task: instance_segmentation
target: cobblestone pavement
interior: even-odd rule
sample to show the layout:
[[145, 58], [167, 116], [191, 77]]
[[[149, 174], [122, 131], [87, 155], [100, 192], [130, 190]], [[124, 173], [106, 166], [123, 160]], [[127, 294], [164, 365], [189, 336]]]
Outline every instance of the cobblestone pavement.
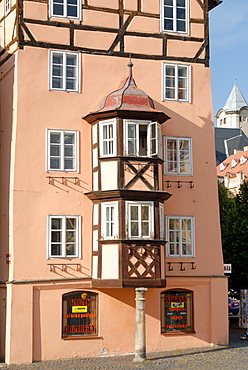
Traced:
[[65, 360], [38, 362], [32, 364], [12, 365], [7, 365], [0, 362], [0, 370], [37, 370], [42, 369], [47, 370], [51, 369], [56, 370], [104, 370], [108, 369], [133, 370], [139, 369], [150, 370], [166, 369], [181, 370], [248, 370], [248, 340], [241, 341], [240, 338], [244, 333], [244, 329], [232, 328], [230, 334], [230, 346], [219, 346], [199, 348], [187, 350], [170, 351], [157, 353], [147, 354], [148, 360], [142, 363], [132, 363], [133, 356], [102, 357], [98, 358], [78, 358]]

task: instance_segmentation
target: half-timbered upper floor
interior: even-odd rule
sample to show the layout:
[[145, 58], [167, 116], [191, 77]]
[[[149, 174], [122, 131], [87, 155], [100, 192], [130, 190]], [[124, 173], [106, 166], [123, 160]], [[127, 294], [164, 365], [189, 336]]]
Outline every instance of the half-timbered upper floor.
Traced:
[[13, 53], [18, 47], [22, 48], [28, 46], [75, 51], [84, 53], [122, 57], [132, 54], [134, 58], [157, 60], [179, 61], [191, 63], [204, 63], [207, 67], [209, 58], [208, 45], [209, 34], [208, 29], [208, 12], [220, 2], [216, 0], [121, 0], [20, 0], [17, 4], [16, 0], [2, 0], [0, 4], [1, 46], [2, 63], [7, 56], [6, 52]]

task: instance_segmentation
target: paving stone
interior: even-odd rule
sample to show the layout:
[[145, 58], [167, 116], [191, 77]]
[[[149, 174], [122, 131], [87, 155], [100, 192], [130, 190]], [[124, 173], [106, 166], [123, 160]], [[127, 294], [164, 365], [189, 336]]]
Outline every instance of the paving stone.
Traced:
[[244, 333], [244, 329], [231, 328], [230, 335], [230, 345], [226, 346], [218, 346], [172, 351], [167, 351], [156, 353], [147, 353], [148, 360], [142, 363], [136, 363], [132, 362], [133, 356], [130, 355], [126, 356], [87, 358], [77, 358], [64, 360], [37, 362], [31, 364], [9, 365], [0, 362], [0, 370], [63, 370], [108, 370], [112, 369], [117, 370], [135, 370], [139, 369], [148, 370], [168, 369], [179, 370], [248, 370], [248, 341], [241, 341], [240, 338]]

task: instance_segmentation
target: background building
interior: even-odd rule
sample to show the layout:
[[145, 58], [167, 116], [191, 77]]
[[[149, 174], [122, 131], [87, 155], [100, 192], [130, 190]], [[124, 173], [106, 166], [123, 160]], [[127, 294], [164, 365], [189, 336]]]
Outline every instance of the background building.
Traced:
[[235, 81], [233, 88], [223, 108], [218, 111], [216, 115], [217, 121], [217, 126], [215, 129], [216, 162], [218, 165], [228, 157], [236, 153], [234, 151], [243, 151], [243, 148], [248, 145], [248, 108], [247, 103], [244, 98]]
[[[214, 150], [214, 135], [209, 60], [208, 12], [221, 2], [217, 0], [166, 1], [152, 0], [106, 0], [48, 1], [6, 0], [1, 2], [1, 50], [0, 54], [1, 82], [1, 176], [0, 231], [1, 235], [0, 302], [0, 353], [8, 364], [80, 356], [116, 355], [135, 351], [135, 289], [146, 288], [146, 317], [147, 351], [156, 351], [193, 347], [228, 342], [227, 309], [227, 280], [224, 275], [220, 237]], [[132, 61], [126, 69], [131, 53]]]

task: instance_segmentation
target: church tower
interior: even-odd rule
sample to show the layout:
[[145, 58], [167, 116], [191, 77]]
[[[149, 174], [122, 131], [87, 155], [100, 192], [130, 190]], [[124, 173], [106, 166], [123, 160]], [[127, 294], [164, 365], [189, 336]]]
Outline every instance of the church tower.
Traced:
[[248, 118], [248, 105], [240, 90], [237, 85], [236, 81], [235, 79], [234, 85], [230, 94], [223, 108], [218, 111], [216, 115], [217, 121], [217, 127], [224, 128], [240, 128], [244, 131], [248, 132], [246, 127]]

